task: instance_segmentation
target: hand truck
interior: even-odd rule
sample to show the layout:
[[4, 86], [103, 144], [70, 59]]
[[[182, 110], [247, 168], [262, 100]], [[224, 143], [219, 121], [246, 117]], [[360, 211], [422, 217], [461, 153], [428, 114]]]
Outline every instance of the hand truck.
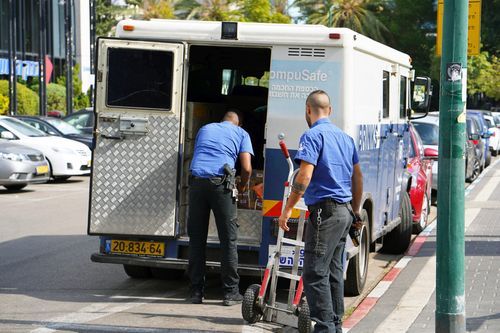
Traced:
[[[263, 278], [261, 285], [255, 284], [249, 286], [246, 291], [242, 305], [242, 316], [249, 323], [256, 323], [263, 317], [265, 321], [277, 323], [298, 328], [300, 333], [308, 333], [312, 331], [312, 326], [309, 314], [309, 308], [303, 292], [303, 280], [299, 273], [299, 264], [301, 249], [305, 248], [302, 239], [306, 217], [307, 208], [302, 198], [299, 203], [294, 207], [300, 211], [296, 239], [286, 238], [283, 229], [279, 228], [277, 239], [276, 246], [267, 263]], [[285, 182], [282, 206], [282, 213], [291, 192], [291, 185], [299, 170], [294, 170], [294, 166], [284, 140], [284, 133], [278, 136], [280, 146], [289, 166], [289, 171], [287, 181]], [[295, 246], [292, 269], [287, 272], [280, 270], [280, 256], [283, 244], [287, 244]], [[290, 284], [287, 303], [280, 303], [276, 301], [276, 293], [278, 278], [290, 279]]]

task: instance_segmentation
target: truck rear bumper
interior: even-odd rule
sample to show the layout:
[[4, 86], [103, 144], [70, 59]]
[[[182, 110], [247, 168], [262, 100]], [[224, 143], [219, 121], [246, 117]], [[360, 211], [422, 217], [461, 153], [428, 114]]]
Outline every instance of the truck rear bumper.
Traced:
[[[105, 254], [97, 253], [93, 253], [91, 256], [91, 262], [141, 266], [157, 268], [186, 270], [188, 267], [188, 261], [184, 259], [160, 258], [147, 258]], [[243, 276], [258, 276], [262, 278], [264, 273], [265, 267], [252, 266], [248, 265], [239, 265], [238, 269], [238, 273]], [[207, 272], [220, 272], [220, 263], [211, 261], [206, 261]]]

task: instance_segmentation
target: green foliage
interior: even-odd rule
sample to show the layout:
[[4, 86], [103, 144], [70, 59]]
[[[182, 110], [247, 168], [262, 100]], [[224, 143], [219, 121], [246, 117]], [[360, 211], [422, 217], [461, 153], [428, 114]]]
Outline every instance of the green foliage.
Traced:
[[171, 19], [176, 18], [174, 11], [175, 4], [176, 6], [175, 0], [144, 0], [142, 5], [144, 6], [144, 10], [143, 19], [159, 18], [166, 19]]
[[113, 28], [115, 27], [118, 21], [116, 19], [123, 9], [120, 7], [112, 4], [111, 0], [96, 0], [95, 6], [96, 14], [96, 36], [110, 36]]
[[[80, 66], [77, 63], [73, 68], [72, 75], [73, 97], [73, 109], [78, 110], [89, 106], [90, 104], [88, 95], [82, 92], [82, 83], [78, 75]], [[56, 83], [64, 87], [66, 86], [66, 76], [61, 76], [56, 79]], [[63, 111], [67, 109], [65, 108], [59, 110]]]
[[[17, 113], [21, 115], [35, 115], [39, 113], [39, 99], [37, 94], [28, 88], [23, 84], [17, 83], [16, 87], [17, 91], [16, 95], [17, 97]], [[8, 100], [9, 93], [8, 89], [8, 85], [9, 85], [7, 80], [0, 80], [0, 96], [4, 96]]]
[[482, 51], [479, 55], [470, 57], [468, 58], [467, 67], [467, 87], [468, 95], [474, 95], [480, 93], [484, 93], [486, 96], [498, 101], [500, 100], [500, 82], [498, 79], [498, 74], [500, 70], [500, 62], [498, 57], [489, 55], [488, 51]]
[[9, 98], [3, 95], [0, 95], [0, 115], [6, 115], [9, 109]]
[[297, 0], [296, 4], [307, 23], [316, 24], [320, 24], [332, 27], [345, 27], [351, 29], [378, 41], [385, 42], [389, 33], [388, 28], [376, 17], [375, 12], [379, 7], [374, 5], [380, 3], [372, 0], [326, 0], [319, 2], [316, 0]]
[[242, 16], [241, 21], [253, 22], [274, 23], [290, 23], [291, 19], [286, 13], [286, 9], [275, 6], [274, 9], [269, 0], [244, 0], [242, 4]]
[[66, 89], [65, 87], [55, 83], [51, 83], [47, 85], [47, 111], [51, 111], [55, 110], [62, 111], [66, 110]]
[[481, 27], [481, 36], [482, 50], [487, 51], [495, 56], [499, 56], [500, 50], [500, 5], [500, 0], [482, 0]]
[[196, 1], [191, 1], [192, 8], [186, 18], [191, 19], [209, 21], [239, 21], [241, 17], [241, 13], [238, 7], [236, 2], [231, 0], [200, 0]]

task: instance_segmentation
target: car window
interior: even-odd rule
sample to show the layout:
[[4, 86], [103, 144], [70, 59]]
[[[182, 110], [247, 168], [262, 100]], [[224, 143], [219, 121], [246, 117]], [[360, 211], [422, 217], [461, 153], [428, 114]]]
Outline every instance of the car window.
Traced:
[[47, 119], [47, 120], [51, 125], [55, 127], [61, 132], [65, 135], [77, 134], [81, 134], [82, 132], [69, 123], [63, 120], [56, 118], [52, 118], [54, 119]]
[[39, 130], [19, 120], [11, 118], [3, 118], [2, 120], [3, 124], [11, 128], [12, 130], [27, 136], [32, 137], [41, 137], [46, 136], [48, 135], [44, 132]]
[[487, 124], [488, 128], [494, 127], [494, 124], [491, 122], [493, 121], [487, 118], [485, 118], [485, 120]]
[[91, 115], [87, 113], [82, 113], [84, 114], [78, 114], [71, 115], [65, 118], [64, 120], [76, 128], [79, 129], [86, 127], [87, 127], [87, 123], [88, 119]]
[[[4, 127], [0, 125], [0, 135], [1, 137], [1, 133], [4, 132], [11, 132], [9, 130]], [[14, 134], [13, 132], [12, 134]]]
[[46, 133], [47, 133], [54, 132], [49, 130], [49, 129], [46, 125], [35, 120], [30, 119], [22, 118], [22, 121], [37, 129]]
[[424, 145], [438, 145], [439, 143], [439, 128], [437, 125], [425, 123], [414, 123], [414, 126], [420, 136], [421, 139]]

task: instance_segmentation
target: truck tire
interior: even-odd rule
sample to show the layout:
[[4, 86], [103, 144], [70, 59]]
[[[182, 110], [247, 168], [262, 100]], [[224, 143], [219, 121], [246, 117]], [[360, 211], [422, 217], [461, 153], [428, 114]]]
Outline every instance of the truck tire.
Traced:
[[125, 273], [129, 276], [129, 277], [134, 278], [142, 279], [151, 278], [152, 275], [151, 270], [149, 267], [141, 266], [129, 265], [125, 264], [123, 265]]
[[370, 232], [368, 215], [366, 209], [361, 209], [361, 218], [363, 222], [363, 227], [361, 231], [361, 237], [358, 254], [349, 260], [344, 287], [344, 293], [349, 296], [356, 296], [360, 295], [365, 286], [368, 270], [370, 247]]
[[305, 298], [304, 297], [299, 305], [298, 324], [298, 329], [299, 333], [308, 333], [312, 332], [312, 323], [310, 317], [310, 312], [308, 304]]
[[260, 289], [260, 285], [256, 284], [252, 284], [247, 288], [243, 299], [241, 311], [242, 311], [242, 316], [244, 320], [251, 324], [255, 323], [261, 319], [262, 315], [262, 311], [257, 304], [257, 298], [259, 294]]
[[409, 245], [411, 240], [412, 226], [412, 215], [411, 204], [409, 196], [407, 192], [403, 191], [401, 194], [401, 198], [399, 214], [401, 222], [398, 226], [386, 235], [384, 236], [383, 243], [383, 252], [393, 254], [400, 254], [404, 253], [407, 249]]

